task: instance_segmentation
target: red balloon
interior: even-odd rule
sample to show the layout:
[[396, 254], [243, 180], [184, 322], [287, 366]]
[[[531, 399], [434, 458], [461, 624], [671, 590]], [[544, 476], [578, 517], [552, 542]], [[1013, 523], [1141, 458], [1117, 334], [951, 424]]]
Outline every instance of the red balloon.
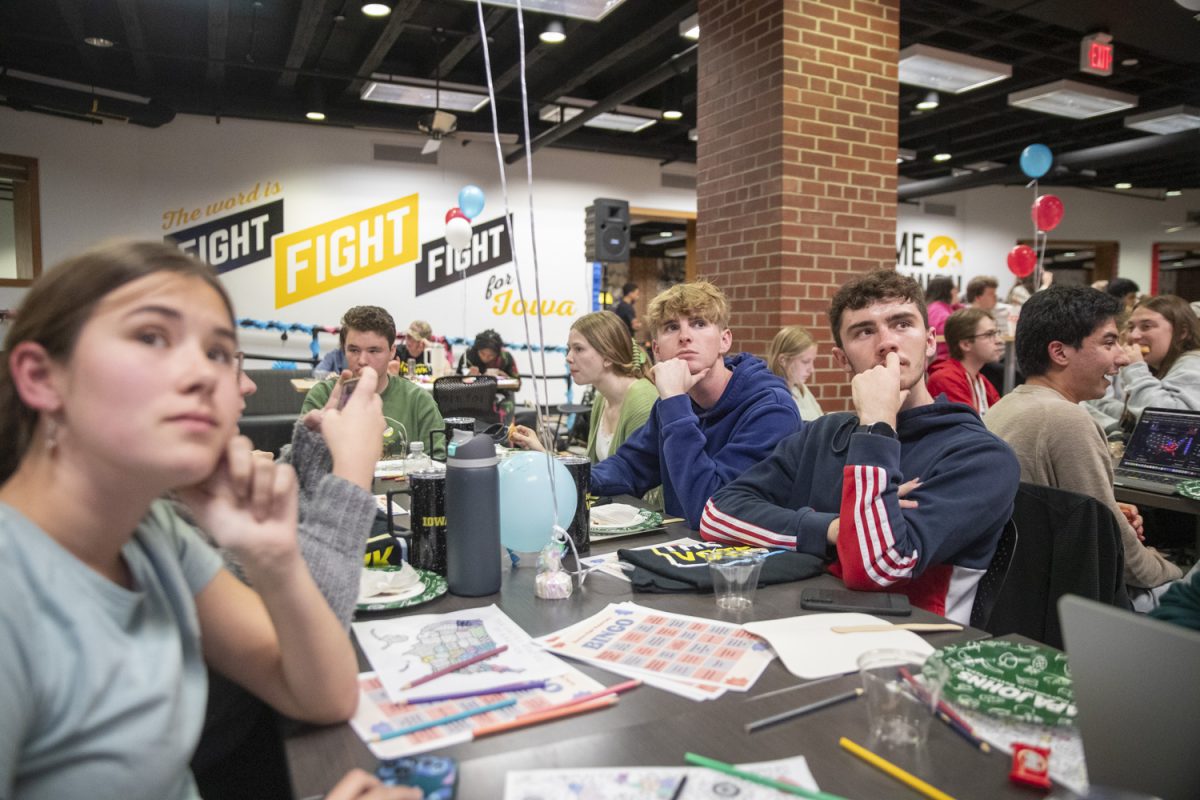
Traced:
[[1047, 194], [1036, 197], [1032, 207], [1031, 216], [1040, 231], [1051, 231], [1060, 224], [1064, 211], [1064, 205], [1056, 195]]
[[454, 207], [446, 212], [444, 223], [449, 223], [451, 219], [458, 217], [469, 220], [465, 213], [458, 207]]
[[1007, 257], [1007, 264], [1010, 271], [1019, 278], [1024, 278], [1032, 273], [1036, 265], [1036, 255], [1033, 249], [1027, 245], [1017, 245], [1011, 249]]

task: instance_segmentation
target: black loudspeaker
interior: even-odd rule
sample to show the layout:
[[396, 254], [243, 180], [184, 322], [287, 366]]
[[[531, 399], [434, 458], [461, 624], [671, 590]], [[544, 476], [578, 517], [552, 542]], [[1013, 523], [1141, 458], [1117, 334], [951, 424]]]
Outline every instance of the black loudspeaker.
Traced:
[[586, 210], [586, 258], [590, 261], [612, 262], [628, 262], [630, 249], [630, 225], [629, 202], [620, 200], [597, 198]]

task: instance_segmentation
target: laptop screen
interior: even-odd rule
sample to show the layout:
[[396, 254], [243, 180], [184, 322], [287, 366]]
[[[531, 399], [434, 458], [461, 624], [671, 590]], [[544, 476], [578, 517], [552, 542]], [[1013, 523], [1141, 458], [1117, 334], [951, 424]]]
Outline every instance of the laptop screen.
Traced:
[[1200, 412], [1162, 409], [1145, 409], [1142, 414], [1127, 445], [1121, 464], [1122, 468], [1154, 473], [1183, 479], [1200, 478]]

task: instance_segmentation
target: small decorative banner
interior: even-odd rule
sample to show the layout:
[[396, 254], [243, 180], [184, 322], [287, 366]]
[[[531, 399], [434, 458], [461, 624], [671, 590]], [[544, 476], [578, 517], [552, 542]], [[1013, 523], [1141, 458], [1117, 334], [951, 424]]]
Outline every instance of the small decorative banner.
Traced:
[[942, 693], [946, 700], [956, 706], [1012, 721], [1054, 726], [1072, 726], [1076, 715], [1070, 674], [1066, 654], [1043, 646], [993, 640], [983, 640], [948, 646], [935, 652], [929, 660], [945, 662], [951, 676]]

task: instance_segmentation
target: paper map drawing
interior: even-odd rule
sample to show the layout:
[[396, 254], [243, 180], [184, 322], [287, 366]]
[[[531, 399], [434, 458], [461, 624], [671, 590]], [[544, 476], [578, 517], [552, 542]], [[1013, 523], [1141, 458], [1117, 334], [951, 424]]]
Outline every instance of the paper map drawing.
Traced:
[[[483, 689], [523, 680], [537, 680], [563, 673], [563, 663], [534, 645], [528, 635], [495, 605], [447, 613], [414, 615], [358, 622], [353, 625], [356, 638], [390, 697], [398, 701], [414, 696]], [[401, 688], [407, 683], [502, 645], [508, 645], [508, 650], [409, 690]]]

